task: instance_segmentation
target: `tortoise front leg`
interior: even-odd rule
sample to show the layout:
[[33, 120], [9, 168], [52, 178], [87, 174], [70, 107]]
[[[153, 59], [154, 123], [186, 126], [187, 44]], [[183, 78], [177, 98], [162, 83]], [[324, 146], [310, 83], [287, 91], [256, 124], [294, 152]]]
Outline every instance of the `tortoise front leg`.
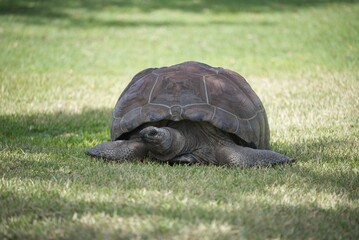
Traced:
[[93, 157], [106, 159], [111, 160], [117, 160], [130, 161], [138, 159], [142, 159], [148, 156], [148, 152], [147, 148], [143, 142], [139, 139], [135, 139], [131, 140], [121, 140], [106, 142], [99, 144], [94, 147], [87, 150], [85, 153]]
[[269, 150], [255, 149], [232, 144], [234, 145], [219, 147], [216, 152], [216, 159], [219, 165], [224, 165], [244, 167], [261, 166], [268, 166], [278, 164], [283, 164], [292, 162], [293, 160], [283, 155]]

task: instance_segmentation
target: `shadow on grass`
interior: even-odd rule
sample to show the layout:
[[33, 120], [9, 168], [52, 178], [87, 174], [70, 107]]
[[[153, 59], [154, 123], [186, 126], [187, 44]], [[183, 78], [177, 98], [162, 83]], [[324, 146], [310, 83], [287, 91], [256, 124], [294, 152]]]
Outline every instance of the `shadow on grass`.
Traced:
[[[154, 204], [146, 204], [118, 199], [114, 202], [110, 201], [89, 201], [64, 198], [58, 193], [49, 191], [44, 194], [23, 195], [10, 192], [2, 192], [1, 198], [2, 204], [1, 219], [6, 222], [11, 219], [27, 219], [35, 224], [43, 221], [47, 222], [52, 221], [56, 222], [56, 229], [61, 229], [62, 234], [79, 237], [95, 235], [99, 236], [113, 234], [117, 236], [125, 230], [115, 218], [121, 218], [125, 221], [130, 221], [131, 217], [138, 218], [138, 221], [145, 221], [156, 217], [168, 224], [175, 222], [178, 226], [174, 229], [170, 226], [165, 227], [165, 231], [174, 233], [180, 231], [179, 227], [190, 227], [195, 229], [200, 224], [205, 224], [209, 226], [215, 222], [232, 226], [234, 232], [241, 232], [241, 237], [244, 233], [248, 238], [269, 238], [274, 233], [282, 236], [292, 237], [299, 236], [306, 239], [320, 239], [333, 238], [354, 239], [358, 238], [357, 212], [345, 207], [325, 209], [314, 204], [304, 205], [281, 205], [262, 203], [255, 203], [247, 200], [241, 201], [242, 207], [236, 210], [229, 209], [218, 206], [207, 207], [201, 204], [202, 200], [198, 199], [198, 203], [190, 205], [183, 203], [170, 203], [172, 207], [162, 205], [165, 201]], [[159, 228], [164, 227], [159, 224], [152, 222], [156, 226], [151, 230], [157, 235], [163, 232]], [[18, 229], [12, 227], [12, 232], [8, 230], [8, 237], [19, 234]], [[128, 229], [128, 234], [147, 234], [140, 232], [130, 232], [139, 230], [133, 229]], [[95, 217], [96, 223], [91, 224], [92, 220], [85, 219]], [[16, 226], [14, 221], [11, 225]], [[36, 234], [43, 234], [42, 231]], [[84, 221], [80, 220], [84, 217]]]
[[[285, 236], [300, 236], [304, 238], [322, 238], [323, 231], [327, 236], [333, 237], [353, 238], [358, 233], [357, 210], [342, 206], [325, 209], [315, 204], [307, 205], [293, 205], [260, 203], [244, 198], [238, 200], [242, 207], [237, 211], [220, 207], [206, 207], [200, 203], [217, 202], [230, 203], [234, 201], [233, 193], [240, 192], [239, 196], [269, 191], [272, 186], [280, 186], [298, 180], [302, 189], [308, 192], [313, 188], [320, 191], [328, 189], [329, 193], [346, 195], [350, 201], [357, 199], [358, 195], [355, 191], [359, 184], [355, 176], [340, 172], [335, 174], [318, 172], [298, 165], [278, 167], [270, 169], [244, 169], [220, 168], [216, 169], [206, 166], [180, 166], [172, 167], [160, 164], [136, 163], [117, 164], [113, 163], [105, 164], [98, 160], [92, 160], [83, 154], [86, 139], [107, 138], [104, 134], [108, 128], [111, 109], [90, 109], [77, 114], [62, 113], [0, 116], [1, 133], [0, 140], [0, 151], [10, 151], [9, 159], [2, 159], [1, 171], [2, 179], [29, 179], [36, 184], [38, 180], [57, 185], [57, 190], [65, 188], [66, 182], [70, 182], [73, 186], [91, 194], [91, 188], [101, 192], [114, 188], [119, 193], [143, 190], [156, 192], [165, 197], [168, 192], [176, 195], [178, 199], [188, 198], [196, 203], [192, 205], [180, 202], [165, 207], [160, 204], [145, 204], [135, 201], [129, 201], [124, 195], [115, 201], [79, 200], [75, 198], [65, 198], [56, 191], [42, 186], [41, 190], [28, 194], [10, 190], [2, 190], [0, 198], [1, 206], [0, 216], [5, 223], [11, 219], [28, 219], [32, 222], [37, 222], [61, 219], [60, 227], [65, 235], [74, 236], [79, 232], [85, 236], [101, 235], [109, 233], [118, 234], [115, 229], [102, 229], [73, 219], [75, 212], [79, 218], [88, 215], [104, 214], [113, 217], [150, 219], [153, 215], [176, 222], [180, 222], [179, 226], [193, 226], [201, 223], [210, 224], [221, 219], [234, 226], [240, 226], [241, 231], [246, 232], [250, 238], [260, 235], [266, 238], [275, 232]], [[324, 143], [306, 142], [301, 148], [306, 160], [317, 159], [318, 153], [313, 150]], [[324, 160], [342, 157], [330, 155], [323, 151], [320, 156]], [[21, 157], [10, 155], [18, 148], [25, 152]], [[21, 236], [21, 232], [9, 229], [8, 236]], [[32, 159], [31, 155], [45, 153], [40, 159]], [[210, 181], [205, 180], [209, 173], [215, 173]], [[331, 139], [326, 139], [324, 144], [331, 144]], [[282, 146], [286, 149], [292, 149], [294, 146]], [[203, 180], [193, 183], [200, 178], [204, 176]], [[184, 194], [184, 189], [192, 189]], [[223, 188], [223, 181], [228, 185]], [[173, 231], [168, 227], [167, 232]], [[109, 226], [105, 219], [105, 226]], [[196, 188], [193, 184], [201, 186]]]
[[[85, 177], [92, 172], [84, 172], [83, 166], [92, 165], [94, 169], [103, 167], [107, 164], [97, 165], [101, 160], [92, 159], [84, 154], [85, 149], [109, 139], [109, 123], [112, 109], [89, 109], [79, 113], [69, 113], [59, 112], [50, 114], [16, 115], [10, 115], [0, 116], [0, 123], [2, 127], [0, 133], [0, 151], [6, 151], [10, 153], [6, 167], [7, 171], [18, 170], [22, 177], [33, 177], [37, 179], [51, 180], [54, 174], [63, 179], [74, 178], [73, 172]], [[285, 176], [294, 176], [308, 183], [308, 188], [325, 189], [335, 189], [339, 192], [342, 190], [347, 193], [350, 199], [355, 199], [352, 189], [359, 185], [358, 179], [351, 175], [339, 171], [334, 174], [316, 171], [294, 163], [292, 166], [280, 166], [272, 168], [273, 172], [264, 171], [259, 174], [269, 174], [265, 181], [260, 182], [260, 186], [271, 186], [275, 184], [286, 184]], [[337, 147], [345, 147], [347, 143], [329, 139], [321, 139], [319, 143], [314, 140], [308, 141], [300, 145], [293, 146], [285, 145], [281, 147], [289, 156], [295, 156], [301, 162], [316, 161], [319, 166], [324, 163], [331, 163], [346, 161], [346, 157], [339, 152], [317, 151], [321, 146], [335, 145]], [[252, 170], [244, 169], [238, 169], [238, 172], [245, 174], [245, 179], [240, 183], [232, 183], [233, 192], [239, 187], [242, 191], [254, 192], [257, 187], [250, 182], [256, 181], [256, 173], [252, 176]], [[158, 168], [158, 171], [169, 172], [173, 174], [185, 174], [186, 169], [193, 167], [183, 166], [171, 167], [166, 165], [154, 163], [154, 166], [148, 165], [149, 168]], [[113, 174], [113, 180], [124, 181], [116, 175], [120, 172], [114, 172], [98, 171], [99, 179], [107, 179], [106, 174]], [[141, 168], [141, 162], [124, 164], [123, 168], [129, 171], [135, 171]], [[90, 179], [87, 184], [99, 186], [106, 186], [109, 182], [103, 181], [92, 182]], [[227, 168], [218, 168], [218, 171], [229, 171], [232, 175], [237, 169]], [[30, 155], [39, 155], [40, 161], [31, 159]], [[140, 169], [137, 174], [144, 175], [147, 167]], [[206, 170], [207, 166], [195, 166], [192, 168]], [[27, 170], [32, 168], [40, 171], [29, 174]], [[141, 187], [141, 182], [126, 187]], [[58, 171], [69, 166], [68, 172]], [[170, 191], [175, 183], [167, 185]], [[107, 163], [118, 165], [115, 161]], [[20, 157], [13, 153], [20, 152]], [[77, 165], [71, 161], [82, 163]], [[253, 171], [262, 171], [260, 168]], [[182, 178], [192, 177], [187, 175]], [[249, 187], [245, 186], [247, 181]], [[118, 163], [119, 168], [123, 167]], [[322, 160], [317, 161], [318, 157]]]
[[139, 11], [148, 12], [165, 9], [193, 12], [195, 13], [204, 11], [223, 12], [260, 12], [283, 11], [294, 11], [299, 8], [308, 7], [314, 7], [327, 4], [338, 3], [354, 3], [358, 1], [354, 0], [274, 0], [270, 1], [262, 0], [243, 1], [233, 0], [222, 0], [224, 1], [208, 0], [189, 1], [175, 0], [170, 1], [164, 0], [136, 1], [132, 0], [113, 0], [109, 1], [93, 0], [53, 0], [49, 1], [35, 0], [2, 0], [0, 14], [38, 15], [42, 15], [46, 17], [63, 17], [68, 16], [62, 12], [67, 9], [82, 9], [86, 11], [97, 11], [122, 9], [126, 10], [130, 9]]
[[75, 135], [89, 135], [101, 130], [105, 127], [109, 129], [109, 125], [112, 113], [112, 109], [88, 109], [78, 113], [57, 112], [48, 114], [41, 113], [26, 115], [22, 115], [18, 114], [14, 115], [0, 115], [0, 123], [2, 127], [0, 132], [2, 141], [3, 141], [34, 137], [39, 138], [48, 136], [49, 137], [55, 137], [67, 133]]
[[[58, 22], [54, 22], [55, 25], [65, 27], [81, 28], [85, 29], [97, 27], [113, 27], [124, 28], [141, 27], [143, 26], [148, 27], [152, 27], [175, 26], [173, 27], [182, 26], [209, 26], [213, 27], [226, 25], [227, 26], [231, 25], [240, 26], [254, 26], [269, 27], [278, 23], [274, 21], [257, 19], [255, 21], [243, 20], [240, 21], [236, 20], [212, 20], [192, 22], [184, 21], [180, 20], [176, 20], [169, 18], [165, 20], [137, 19], [132, 20], [130, 19], [115, 19], [111, 20], [105, 19], [101, 19], [93, 17], [75, 18], [68, 16], [65, 21]], [[51, 21], [45, 18], [37, 16], [27, 17], [23, 24], [47, 25], [52, 25]]]
[[[128, 21], [105, 21], [95, 17], [91, 17], [91, 13], [98, 13], [104, 11], [119, 14], [131, 11], [148, 13], [154, 11], [164, 9], [195, 13], [209, 12], [216, 13], [228, 12], [232, 13], [239, 12], [266, 12], [289, 11], [295, 11], [301, 8], [315, 7], [327, 4], [338, 3], [355, 3], [355, 0], [275, 0], [271, 1], [261, 0], [246, 1], [228, 0], [222, 1], [208, 0], [190, 1], [175, 0], [171, 1], [163, 0], [144, 1], [120, 0], [103, 1], [97, 0], [85, 0], [81, 1], [59, 0], [46, 1], [36, 0], [4, 0], [0, 2], [0, 15], [13, 15], [27, 17], [25, 22], [28, 23], [42, 24], [46, 25], [52, 20], [66, 20], [67, 26], [78, 27], [111, 26], [123, 27], [127, 26], [131, 27], [140, 25], [149, 26], [176, 25], [182, 25], [183, 22], [169, 20], [164, 22], [157, 22], [148, 20]], [[205, 24], [229, 24], [224, 21], [220, 22], [210, 22]], [[88, 16], [82, 19], [83, 15]]]

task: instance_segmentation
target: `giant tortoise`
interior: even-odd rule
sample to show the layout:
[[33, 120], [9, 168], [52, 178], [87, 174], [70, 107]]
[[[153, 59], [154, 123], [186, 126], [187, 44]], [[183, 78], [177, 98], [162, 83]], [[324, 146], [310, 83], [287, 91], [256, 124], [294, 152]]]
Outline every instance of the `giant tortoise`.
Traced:
[[134, 76], [119, 98], [113, 112], [111, 126], [111, 141], [102, 143], [86, 151], [89, 156], [121, 161], [140, 159], [154, 159], [166, 163], [208, 164], [232, 166], [266, 166], [291, 162], [291, 159], [281, 154], [269, 150], [270, 131], [265, 110], [261, 101], [244, 78], [236, 72], [218, 67], [216, 68], [202, 63], [190, 61], [167, 67], [145, 69]]

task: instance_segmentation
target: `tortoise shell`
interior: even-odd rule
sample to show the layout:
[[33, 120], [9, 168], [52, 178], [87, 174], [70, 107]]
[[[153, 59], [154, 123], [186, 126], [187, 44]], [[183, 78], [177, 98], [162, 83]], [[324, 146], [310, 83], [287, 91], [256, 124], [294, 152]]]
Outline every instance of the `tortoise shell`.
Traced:
[[119, 98], [113, 112], [111, 128], [111, 140], [123, 139], [125, 135], [143, 124], [166, 120], [179, 121], [183, 120], [198, 121], [205, 121], [226, 132], [233, 134], [254, 148], [269, 149], [269, 127], [265, 110], [261, 101], [244, 78], [235, 72], [221, 68], [215, 68], [199, 62], [186, 62], [168, 67], [145, 69], [134, 76]]

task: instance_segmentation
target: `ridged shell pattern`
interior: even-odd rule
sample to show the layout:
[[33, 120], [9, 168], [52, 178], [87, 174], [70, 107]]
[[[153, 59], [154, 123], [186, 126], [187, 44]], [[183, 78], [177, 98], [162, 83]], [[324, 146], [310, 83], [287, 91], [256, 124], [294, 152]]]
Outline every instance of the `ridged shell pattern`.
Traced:
[[121, 139], [121, 135], [131, 131], [145, 123], [167, 120], [179, 121], [184, 120], [209, 122], [219, 129], [236, 135], [248, 143], [253, 144], [259, 149], [269, 149], [269, 128], [266, 113], [261, 101], [244, 78], [233, 71], [221, 68], [215, 68], [199, 62], [186, 62], [168, 67], [146, 69], [135, 75], [118, 100], [113, 113], [111, 128], [111, 140]]

